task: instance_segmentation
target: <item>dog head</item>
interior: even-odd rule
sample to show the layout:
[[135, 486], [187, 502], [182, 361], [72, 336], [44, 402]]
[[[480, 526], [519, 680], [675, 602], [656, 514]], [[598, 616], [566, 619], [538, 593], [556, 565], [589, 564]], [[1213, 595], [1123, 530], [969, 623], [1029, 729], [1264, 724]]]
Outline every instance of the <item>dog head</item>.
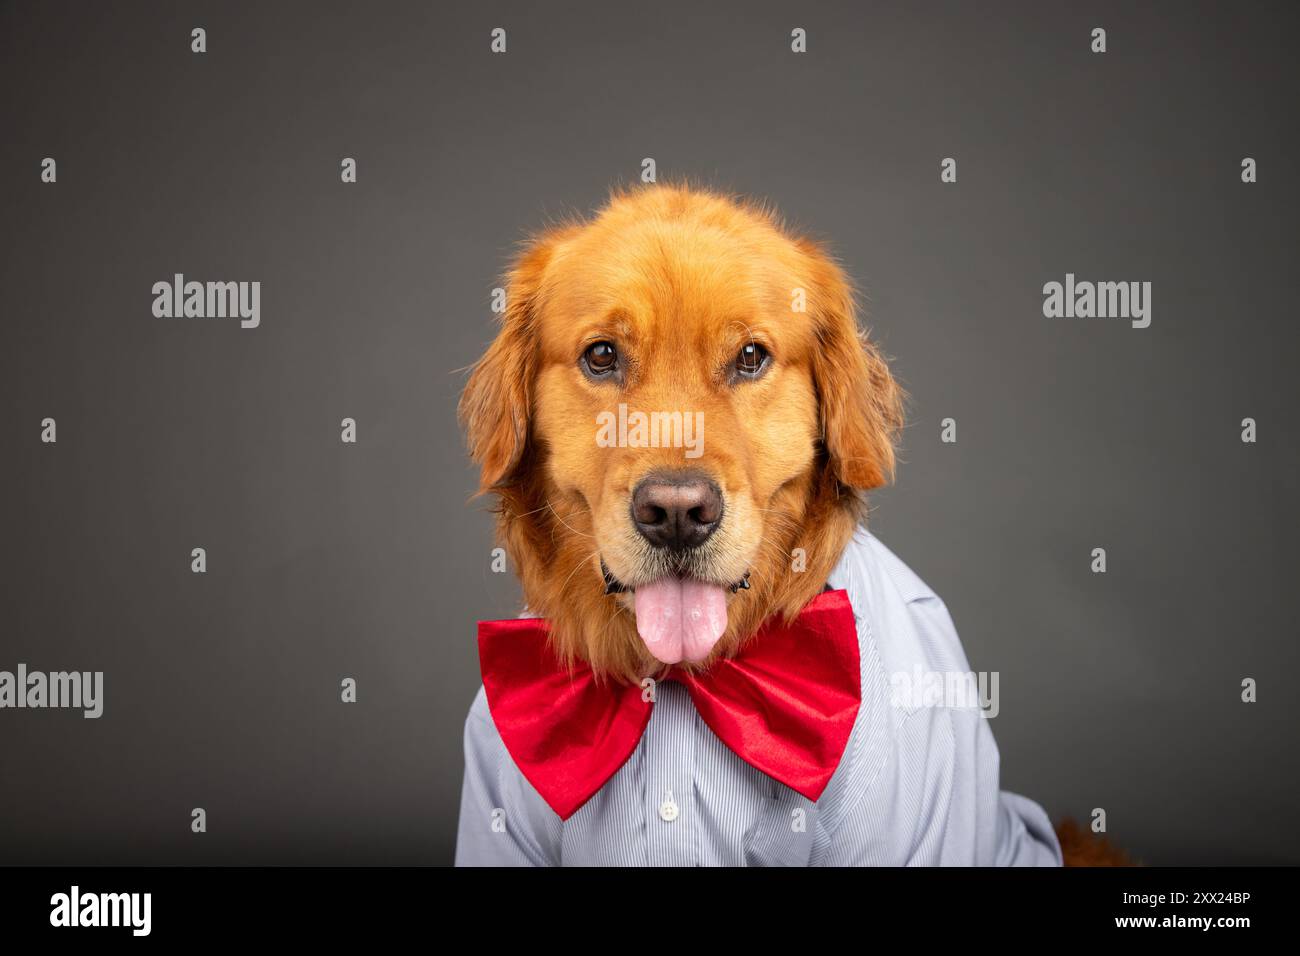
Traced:
[[698, 666], [733, 650], [773, 613], [791, 617], [818, 591], [861, 516], [861, 492], [889, 481], [902, 417], [900, 394], [882, 358], [857, 327], [851, 288], [838, 266], [813, 242], [791, 234], [764, 208], [686, 187], [652, 186], [616, 194], [591, 221], [560, 225], [533, 238], [508, 273], [502, 329], [470, 376], [459, 406], [473, 458], [481, 468], [481, 490], [499, 495], [500, 533], [523, 582], [528, 607], [549, 619], [557, 651], [589, 662], [598, 673], [634, 680], [669, 665]]

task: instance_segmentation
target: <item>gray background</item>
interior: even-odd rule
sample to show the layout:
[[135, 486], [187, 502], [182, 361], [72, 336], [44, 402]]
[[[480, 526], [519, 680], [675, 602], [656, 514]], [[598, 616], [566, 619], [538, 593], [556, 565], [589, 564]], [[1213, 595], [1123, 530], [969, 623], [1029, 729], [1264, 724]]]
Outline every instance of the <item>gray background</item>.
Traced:
[[[661, 171], [772, 199], [793, 221], [830, 240], [869, 297], [870, 322], [913, 398], [898, 486], [874, 498], [873, 529], [947, 600], [975, 669], [1000, 671], [1003, 786], [1038, 798], [1054, 818], [1107, 808], [1112, 838], [1152, 863], [1299, 862], [1296, 670], [1297, 500], [1295, 7], [1254, 4], [343, 4], [5, 3], [0, 14], [0, 335], [1, 668], [105, 670], [105, 717], [63, 711], [0, 711], [0, 863], [449, 863], [454, 845], [464, 715], [478, 684], [473, 622], [514, 613], [515, 579], [488, 571], [491, 532], [453, 415], [463, 373], [492, 335], [489, 295], [515, 241], [556, 213], [589, 209], [653, 155]], [[1070, 271], [1085, 279], [1153, 281], [1153, 324], [1043, 318], [1041, 285]], [[198, 280], [261, 280], [263, 325], [153, 318], [151, 285], [177, 272]], [[488, 53], [493, 26], [509, 29], [509, 53]], [[808, 29], [810, 53], [789, 53], [791, 27]], [[1091, 27], [1108, 28], [1110, 52], [1089, 52]], [[1259, 160], [1259, 184], [1240, 183], [1241, 157]], [[341, 157], [358, 159], [359, 183], [339, 183]], [[938, 442], [942, 417], [958, 418], [958, 444]], [[958, 158], [959, 183], [940, 184], [939, 161]], [[359, 444], [339, 443], [342, 417], [359, 421]], [[339, 703], [342, 677], [358, 679], [359, 703]], [[1238, 701], [1244, 676], [1259, 679], [1259, 703]], [[1259, 421], [1258, 445], [1238, 440], [1243, 416]], [[58, 419], [58, 445], [38, 441], [43, 417]], [[208, 29], [208, 53], [189, 52], [191, 27]], [[190, 549], [207, 548], [208, 574], [190, 573]], [[44, 156], [58, 159], [58, 184], [38, 181]], [[1107, 548], [1109, 573], [1090, 573], [1090, 550]], [[208, 810], [209, 833], [189, 832], [194, 806]]]

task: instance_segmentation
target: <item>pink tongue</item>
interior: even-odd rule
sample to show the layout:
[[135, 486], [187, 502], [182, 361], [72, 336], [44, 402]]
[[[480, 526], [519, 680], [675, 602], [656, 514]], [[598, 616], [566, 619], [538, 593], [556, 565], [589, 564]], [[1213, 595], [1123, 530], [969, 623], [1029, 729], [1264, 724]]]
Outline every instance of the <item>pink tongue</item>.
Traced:
[[638, 632], [652, 655], [663, 663], [674, 664], [684, 659], [695, 663], [706, 658], [727, 627], [727, 617], [725, 594], [721, 586], [668, 576], [639, 587], [635, 590], [635, 608]]

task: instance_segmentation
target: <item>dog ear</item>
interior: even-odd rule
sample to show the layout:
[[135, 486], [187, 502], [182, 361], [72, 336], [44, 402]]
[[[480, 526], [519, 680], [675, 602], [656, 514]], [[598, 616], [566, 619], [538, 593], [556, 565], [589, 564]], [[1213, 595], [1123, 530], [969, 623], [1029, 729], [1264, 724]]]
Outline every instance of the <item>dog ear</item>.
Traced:
[[466, 431], [471, 458], [480, 466], [480, 493], [510, 484], [528, 443], [533, 381], [537, 370], [536, 309], [542, 278], [555, 246], [554, 233], [545, 233], [530, 241], [505, 277], [505, 306], [498, 334], [480, 360], [475, 364], [459, 401], [458, 416]]
[[882, 355], [857, 324], [853, 290], [840, 267], [816, 244], [804, 239], [798, 243], [808, 263], [807, 309], [813, 317], [817, 340], [812, 365], [818, 396], [823, 441], [833, 474], [844, 485], [865, 491], [892, 481], [895, 464], [895, 449], [903, 424], [903, 392], [894, 379]]

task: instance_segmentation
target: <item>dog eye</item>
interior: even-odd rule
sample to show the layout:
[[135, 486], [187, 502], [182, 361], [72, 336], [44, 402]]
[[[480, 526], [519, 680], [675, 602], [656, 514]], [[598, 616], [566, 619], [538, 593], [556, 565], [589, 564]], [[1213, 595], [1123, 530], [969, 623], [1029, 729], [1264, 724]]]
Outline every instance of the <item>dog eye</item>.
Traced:
[[768, 362], [769, 354], [764, 347], [756, 343], [751, 342], [742, 347], [735, 361], [735, 369], [739, 376], [752, 378], [756, 377], [763, 371]]
[[600, 341], [589, 346], [583, 354], [583, 363], [589, 373], [595, 376], [603, 376], [614, 370], [617, 366], [617, 352], [612, 343], [605, 341]]

